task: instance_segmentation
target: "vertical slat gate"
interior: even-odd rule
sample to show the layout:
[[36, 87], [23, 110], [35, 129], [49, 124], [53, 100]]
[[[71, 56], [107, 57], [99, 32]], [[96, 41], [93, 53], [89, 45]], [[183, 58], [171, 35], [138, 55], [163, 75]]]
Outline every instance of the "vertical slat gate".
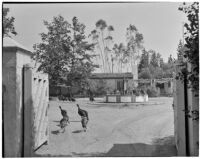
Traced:
[[49, 90], [48, 75], [46, 74], [41, 73], [37, 72], [29, 66], [24, 66], [24, 155], [25, 157], [29, 157], [33, 156], [33, 152], [46, 142], [48, 143], [49, 134], [48, 127], [48, 115], [47, 117], [49, 98]]
[[[185, 108], [185, 104], [186, 104], [184, 99], [185, 97], [185, 93], [184, 84], [181, 80], [175, 79], [174, 88], [174, 109], [175, 127], [175, 131], [176, 143], [178, 151], [178, 156], [186, 156], [186, 137], [185, 118], [185, 114], [184, 110]], [[176, 68], [176, 73], [177, 75], [182, 66], [180, 63], [177, 63]]]

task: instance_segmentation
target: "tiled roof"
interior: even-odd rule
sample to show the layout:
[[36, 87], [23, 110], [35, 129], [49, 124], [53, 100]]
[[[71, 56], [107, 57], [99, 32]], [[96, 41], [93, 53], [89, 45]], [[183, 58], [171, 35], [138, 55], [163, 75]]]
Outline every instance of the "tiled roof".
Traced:
[[133, 77], [132, 73], [128, 72], [129, 73], [93, 73], [90, 77], [90, 79], [117, 79], [130, 78], [128, 79], [132, 78], [133, 78]]
[[24, 51], [32, 53], [31, 51], [22, 45], [17, 42], [13, 39], [9, 37], [4, 37], [3, 40], [3, 48], [18, 48], [24, 50]]

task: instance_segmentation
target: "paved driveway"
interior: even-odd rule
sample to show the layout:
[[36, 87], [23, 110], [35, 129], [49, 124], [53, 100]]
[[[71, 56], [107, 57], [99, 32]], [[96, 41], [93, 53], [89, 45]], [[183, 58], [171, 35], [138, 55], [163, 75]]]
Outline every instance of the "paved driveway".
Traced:
[[[50, 141], [48, 145], [45, 145], [36, 151], [36, 155], [49, 156], [122, 156], [175, 156], [176, 152], [173, 135], [174, 131], [173, 124], [173, 115], [172, 102], [173, 98], [164, 97], [160, 98], [150, 98], [148, 103], [122, 103], [118, 104], [114, 103], [102, 103], [102, 99], [96, 99], [93, 103], [88, 101], [88, 99], [79, 99], [75, 102], [59, 102], [51, 101], [50, 104], [49, 117], [50, 137]], [[60, 111], [58, 107], [59, 105], [68, 111], [68, 115], [70, 116], [70, 124], [67, 128], [65, 133], [58, 133], [58, 127], [61, 116]], [[83, 133], [80, 121], [81, 119], [78, 114], [76, 104], [78, 103], [81, 108], [88, 111], [89, 115], [88, 131]]]

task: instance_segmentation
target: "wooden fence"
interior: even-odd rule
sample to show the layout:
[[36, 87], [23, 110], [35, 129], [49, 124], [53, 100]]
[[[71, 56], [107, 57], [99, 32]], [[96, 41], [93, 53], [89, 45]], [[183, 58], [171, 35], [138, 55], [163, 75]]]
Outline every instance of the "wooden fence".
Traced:
[[36, 72], [28, 65], [26, 65], [23, 70], [24, 76], [24, 155], [25, 157], [29, 157], [33, 155], [33, 152], [46, 142], [47, 144], [48, 142], [49, 133], [48, 126], [48, 119], [47, 112], [48, 114], [49, 96], [49, 90], [48, 75], [46, 74]]

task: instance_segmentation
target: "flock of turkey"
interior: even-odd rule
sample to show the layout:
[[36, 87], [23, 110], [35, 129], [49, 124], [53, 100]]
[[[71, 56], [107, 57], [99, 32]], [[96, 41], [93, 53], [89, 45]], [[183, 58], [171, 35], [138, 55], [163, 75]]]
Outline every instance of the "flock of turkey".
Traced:
[[[81, 109], [79, 105], [77, 104], [78, 109], [78, 113], [81, 117], [81, 122], [84, 132], [86, 132], [87, 126], [88, 120], [89, 122], [88, 112], [85, 110]], [[69, 124], [70, 124], [69, 119], [69, 117], [66, 110], [65, 110], [61, 108], [63, 107], [59, 106], [61, 112], [62, 118], [60, 121], [60, 126], [61, 128], [60, 133], [62, 129], [62, 133], [66, 132], [65, 131], [65, 127]]]

